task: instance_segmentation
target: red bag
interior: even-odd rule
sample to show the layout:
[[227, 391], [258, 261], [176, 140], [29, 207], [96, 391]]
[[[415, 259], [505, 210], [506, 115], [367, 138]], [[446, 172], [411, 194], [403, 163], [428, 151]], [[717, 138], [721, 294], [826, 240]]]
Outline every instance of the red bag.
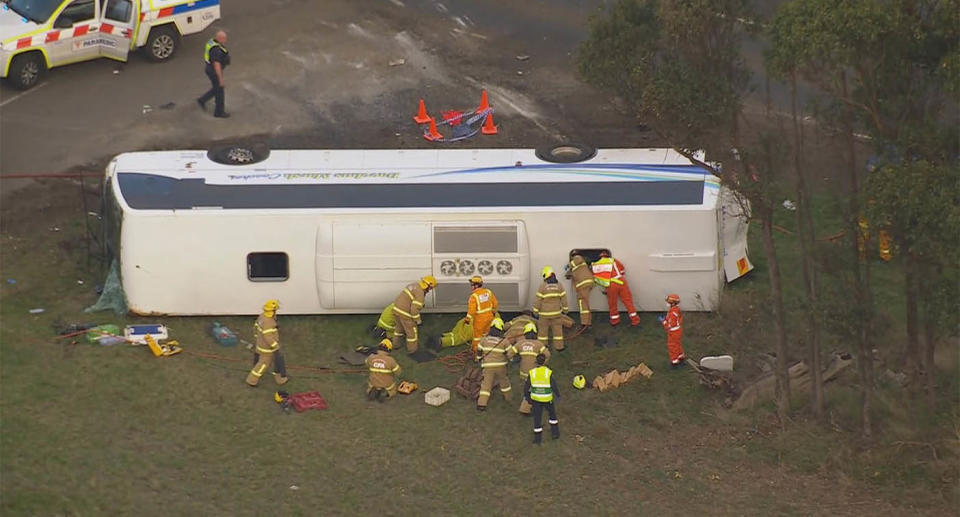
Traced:
[[327, 409], [327, 403], [317, 391], [311, 391], [309, 392], [297, 393], [290, 396], [290, 405], [298, 412], [302, 412], [311, 409], [316, 409], [320, 410]]

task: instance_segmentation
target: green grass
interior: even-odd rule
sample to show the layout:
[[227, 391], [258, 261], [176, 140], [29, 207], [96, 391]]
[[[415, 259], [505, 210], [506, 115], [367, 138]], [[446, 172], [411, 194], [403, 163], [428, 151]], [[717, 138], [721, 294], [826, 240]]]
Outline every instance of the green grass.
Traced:
[[[159, 320], [82, 313], [94, 300], [101, 272], [88, 270], [82, 244], [83, 224], [75, 186], [59, 185], [35, 191], [5, 205], [2, 219], [0, 297], [0, 506], [4, 515], [103, 514], [184, 515], [456, 515], [549, 513], [557, 515], [694, 514], [769, 515], [952, 514], [956, 493], [957, 371], [944, 372], [941, 385], [948, 389], [934, 418], [896, 390], [886, 390], [877, 410], [882, 437], [865, 446], [857, 440], [855, 378], [851, 371], [827, 391], [833, 425], [821, 427], [806, 421], [799, 397], [796, 423], [779, 432], [769, 407], [735, 414], [721, 408], [722, 396], [703, 389], [689, 372], [668, 370], [664, 336], [653, 314], [644, 314], [642, 329], [616, 328], [619, 348], [595, 351], [591, 339], [579, 338], [552, 362], [564, 396], [557, 402], [563, 438], [536, 448], [530, 444], [532, 423], [517, 413], [518, 397], [507, 403], [495, 394], [485, 414], [457, 395], [439, 409], [423, 404], [423, 391], [378, 405], [364, 399], [365, 375], [292, 371], [288, 392], [319, 390], [331, 406], [328, 410], [286, 415], [274, 404], [272, 378], [255, 390], [243, 385], [251, 356], [240, 348], [221, 348], [205, 331], [213, 318], [161, 318], [188, 352], [215, 353], [233, 361], [202, 358], [188, 353], [156, 359], [143, 347], [104, 347], [54, 338], [54, 321], [126, 324]], [[687, 313], [685, 346], [690, 357], [733, 350], [743, 374], [757, 369], [751, 357], [773, 347], [766, 321], [764, 260], [755, 244], [751, 252], [759, 270], [729, 288], [722, 310], [715, 314]], [[282, 345], [289, 365], [336, 367], [337, 356], [359, 344], [373, 344], [364, 332], [377, 316], [282, 316]], [[591, 377], [614, 367], [624, 369], [643, 360], [656, 372], [650, 381], [637, 381], [611, 392], [575, 391], [569, 383], [578, 372]], [[438, 363], [415, 364], [398, 354], [407, 376], [426, 388], [452, 385], [458, 377]], [[452, 326], [456, 315], [427, 315], [422, 335], [436, 334]], [[253, 318], [216, 318], [249, 340]], [[787, 235], [779, 235], [783, 261], [793, 260]], [[939, 460], [921, 445], [893, 445], [895, 441], [935, 444]], [[46, 308], [42, 315], [27, 314], [34, 307]], [[595, 333], [612, 333], [601, 323]]]

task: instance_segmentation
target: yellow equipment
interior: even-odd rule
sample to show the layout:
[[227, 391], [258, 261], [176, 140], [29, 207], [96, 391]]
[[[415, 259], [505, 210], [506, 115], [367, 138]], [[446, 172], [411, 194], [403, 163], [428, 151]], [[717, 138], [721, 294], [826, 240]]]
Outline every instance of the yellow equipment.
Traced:
[[379, 344], [379, 345], [385, 348], [389, 351], [393, 349], [393, 345], [391, 340], [386, 338], [383, 338]]
[[543, 279], [547, 279], [548, 278], [555, 273], [551, 266], [544, 266], [541, 272], [541, 275]]
[[179, 342], [175, 340], [168, 341], [167, 343], [159, 344], [149, 333], [144, 338], [149, 348], [155, 357], [165, 357], [177, 354], [183, 351], [179, 345]]
[[471, 277], [469, 281], [471, 285], [482, 286], [483, 284], [483, 280], [481, 276], [477, 275]]
[[414, 382], [405, 381], [401, 381], [398, 386], [397, 389], [398, 392], [404, 394], [409, 394], [418, 389], [418, 384]]
[[578, 375], [574, 377], [573, 382], [573, 386], [577, 389], [583, 389], [586, 385], [586, 380], [584, 376], [582, 375]]
[[279, 309], [279, 305], [278, 300], [272, 299], [264, 303], [263, 309], [264, 312], [274, 312]]

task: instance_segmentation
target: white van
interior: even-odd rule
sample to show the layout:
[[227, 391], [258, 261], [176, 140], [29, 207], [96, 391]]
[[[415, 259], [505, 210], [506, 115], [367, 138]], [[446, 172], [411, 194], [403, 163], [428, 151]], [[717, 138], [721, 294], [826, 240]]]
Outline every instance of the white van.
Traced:
[[104, 57], [126, 62], [129, 51], [144, 47], [147, 57], [154, 61], [168, 60], [178, 48], [180, 36], [199, 32], [220, 18], [220, 0], [185, 1], [181, 0], [5, 0], [0, 9], [0, 76], [6, 78], [19, 89], [27, 89], [35, 85], [45, 70], [62, 65]]
[[[130, 311], [140, 314], [200, 315], [256, 313], [265, 299], [279, 299], [286, 314], [378, 313], [407, 283], [434, 274], [439, 284], [426, 298], [426, 311], [464, 312], [471, 275], [481, 274], [506, 312], [525, 309], [534, 301], [543, 265], [561, 272], [575, 251], [593, 260], [605, 249], [624, 263], [638, 309], [662, 312], [666, 293], [678, 293], [686, 310], [711, 310], [717, 306], [723, 285], [753, 269], [747, 257], [747, 223], [733, 197], [711, 174], [669, 149], [593, 149], [579, 144], [540, 149], [340, 150], [275, 150], [225, 147], [211, 151], [130, 152], [115, 157], [106, 168], [105, 214], [107, 251], [117, 262]], [[607, 303], [598, 288], [590, 302], [602, 311]], [[577, 308], [574, 289], [567, 289], [571, 307]]]

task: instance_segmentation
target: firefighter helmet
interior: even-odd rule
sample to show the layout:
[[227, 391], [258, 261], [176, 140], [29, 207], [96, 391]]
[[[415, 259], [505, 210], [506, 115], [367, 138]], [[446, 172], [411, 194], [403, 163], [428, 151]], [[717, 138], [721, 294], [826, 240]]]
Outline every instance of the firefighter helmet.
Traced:
[[483, 284], [483, 279], [482, 277], [478, 275], [473, 275], [469, 280], [470, 284], [473, 285], [478, 286], [482, 286]]
[[279, 307], [279, 302], [275, 299], [271, 299], [264, 303], [263, 308], [263, 312], [275, 312]]
[[668, 294], [665, 300], [668, 303], [679, 303], [680, 301], [680, 297], [676, 294]]
[[543, 279], [547, 279], [548, 278], [555, 273], [551, 266], [544, 266], [541, 272], [541, 275]]
[[433, 275], [429, 275], [421, 278], [419, 283], [421, 288], [425, 289], [429, 288], [432, 289], [436, 287], [437, 283], [436, 279]]
[[573, 382], [573, 386], [577, 389], [583, 389], [586, 385], [586, 381], [585, 377], [581, 374], [574, 377]]
[[379, 344], [380, 347], [388, 351], [392, 350], [393, 348], [393, 344], [391, 340], [386, 338], [383, 338]]
[[535, 324], [533, 322], [529, 322], [524, 326], [523, 331], [524, 334], [532, 333], [536, 333], [537, 332], [537, 328]]
[[277, 391], [274, 395], [274, 399], [278, 404], [282, 404], [285, 400], [289, 398], [289, 393], [285, 391]]

